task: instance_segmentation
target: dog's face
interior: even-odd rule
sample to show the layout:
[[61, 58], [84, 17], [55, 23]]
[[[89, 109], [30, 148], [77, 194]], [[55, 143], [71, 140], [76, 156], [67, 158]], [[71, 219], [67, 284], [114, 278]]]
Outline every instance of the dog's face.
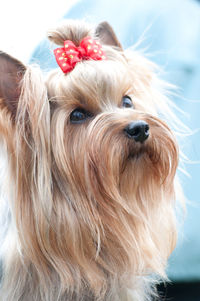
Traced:
[[[47, 89], [48, 103], [40, 103], [30, 93], [30, 86], [23, 84], [23, 94], [18, 105], [18, 125], [13, 125], [11, 129], [21, 142], [16, 156], [22, 169], [14, 172], [18, 175], [18, 197], [26, 209], [16, 206], [21, 213], [15, 211], [17, 227], [23, 231], [19, 233], [20, 246], [29, 259], [40, 269], [49, 270], [49, 266], [59, 274], [61, 281], [71, 283], [75, 274], [77, 279], [83, 277], [95, 291], [101, 292], [104, 279], [110, 275], [131, 274], [140, 276], [152, 272], [163, 274], [163, 265], [174, 247], [175, 235], [173, 206], [174, 190], [174, 178], [178, 162], [178, 150], [175, 138], [167, 124], [158, 118], [157, 111], [162, 95], [155, 92], [154, 81], [150, 63], [136, 54], [127, 57], [122, 50], [105, 46], [107, 61], [87, 61], [80, 63], [67, 76], [55, 70], [48, 78], [41, 90]], [[109, 32], [108, 36], [115, 46], [119, 46], [115, 36]], [[41, 199], [37, 196], [41, 189], [46, 191]], [[105, 28], [102, 40], [108, 44]], [[48, 200], [44, 198], [45, 193], [50, 196]], [[19, 138], [23, 131], [25, 139]], [[24, 195], [29, 199], [28, 205]]]
[[[52, 97], [55, 105], [52, 115], [51, 131], [52, 139], [52, 150], [55, 158], [56, 166], [65, 180], [70, 181], [70, 187], [80, 186], [86, 194], [93, 192], [94, 196], [104, 192], [107, 197], [115, 194], [111, 187], [119, 194], [117, 198], [125, 196], [132, 199], [139, 194], [151, 195], [149, 190], [153, 190], [157, 199], [161, 186], [169, 188], [169, 184], [173, 179], [177, 164], [177, 148], [175, 138], [166, 124], [150, 112], [141, 98], [142, 91], [138, 92], [134, 82], [134, 70], [129, 71], [129, 64], [122, 56], [121, 61], [105, 61], [100, 63], [91, 61], [75, 68], [72, 74], [67, 77], [63, 76], [58, 89], [55, 89]], [[146, 98], [151, 92], [150, 79], [147, 86], [143, 85]], [[59, 133], [54, 130], [58, 129]]]

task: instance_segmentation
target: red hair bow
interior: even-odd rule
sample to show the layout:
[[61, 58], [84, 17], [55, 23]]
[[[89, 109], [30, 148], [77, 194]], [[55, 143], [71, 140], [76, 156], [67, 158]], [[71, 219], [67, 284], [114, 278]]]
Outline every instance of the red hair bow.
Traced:
[[80, 46], [76, 47], [74, 43], [70, 40], [66, 40], [64, 43], [64, 47], [62, 48], [58, 48], [54, 50], [54, 54], [57, 62], [59, 66], [64, 73], [67, 73], [74, 69], [75, 65], [79, 62], [83, 60], [102, 60], [106, 59], [105, 54], [99, 42], [94, 40], [90, 37], [86, 37], [81, 41]]

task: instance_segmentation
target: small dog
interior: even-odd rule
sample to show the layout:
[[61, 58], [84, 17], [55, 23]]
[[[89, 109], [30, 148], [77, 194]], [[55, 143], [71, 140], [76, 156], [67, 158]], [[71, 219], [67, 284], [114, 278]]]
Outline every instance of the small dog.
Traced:
[[89, 25], [81, 21], [67, 21], [56, 29], [48, 32], [48, 38], [61, 47], [54, 50], [55, 58], [60, 68], [53, 70], [45, 79], [38, 67], [24, 65], [16, 59], [3, 52], [0, 53], [0, 131], [1, 153], [1, 263], [2, 267], [0, 301], [107, 301], [148, 300], [155, 292], [154, 288], [156, 281], [154, 275], [165, 277], [166, 261], [176, 244], [175, 195], [174, 180], [179, 158], [178, 146], [174, 135], [165, 122], [157, 116], [174, 117], [168, 105], [168, 100], [162, 93], [164, 84], [157, 78], [154, 65], [136, 51], [124, 51], [109, 23], [103, 22], [94, 29]]

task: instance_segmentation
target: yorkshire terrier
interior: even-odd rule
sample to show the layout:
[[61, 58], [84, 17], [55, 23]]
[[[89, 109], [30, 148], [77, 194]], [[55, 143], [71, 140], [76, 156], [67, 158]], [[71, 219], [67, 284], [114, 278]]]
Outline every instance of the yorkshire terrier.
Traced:
[[48, 31], [48, 39], [61, 47], [53, 50], [59, 67], [44, 76], [37, 66], [27, 66], [4, 52], [0, 52], [0, 128], [1, 158], [1, 244], [0, 248], [1, 264], [1, 278], [0, 301], [139, 301], [148, 300], [155, 292], [154, 287], [158, 277], [165, 277], [166, 262], [176, 243], [175, 194], [175, 175], [178, 163], [179, 151], [175, 136], [166, 123], [165, 117], [173, 116], [167, 97], [163, 95], [163, 82], [157, 78], [155, 65], [134, 50], [124, 51], [109, 23], [103, 22], [95, 28], [81, 21], [67, 21], [54, 30]]

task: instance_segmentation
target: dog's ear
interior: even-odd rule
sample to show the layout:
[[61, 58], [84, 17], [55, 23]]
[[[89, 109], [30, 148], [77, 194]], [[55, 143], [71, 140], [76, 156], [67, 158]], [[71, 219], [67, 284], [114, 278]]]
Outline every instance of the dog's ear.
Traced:
[[108, 22], [103, 22], [99, 24], [96, 29], [95, 34], [100, 40], [102, 44], [118, 47], [121, 50], [123, 50], [122, 46], [117, 37], [113, 29]]
[[19, 98], [21, 91], [21, 82], [24, 74], [26, 70], [26, 68], [21, 62], [14, 58], [4, 52], [0, 51], [0, 100], [11, 111], [12, 115], [15, 115]]

